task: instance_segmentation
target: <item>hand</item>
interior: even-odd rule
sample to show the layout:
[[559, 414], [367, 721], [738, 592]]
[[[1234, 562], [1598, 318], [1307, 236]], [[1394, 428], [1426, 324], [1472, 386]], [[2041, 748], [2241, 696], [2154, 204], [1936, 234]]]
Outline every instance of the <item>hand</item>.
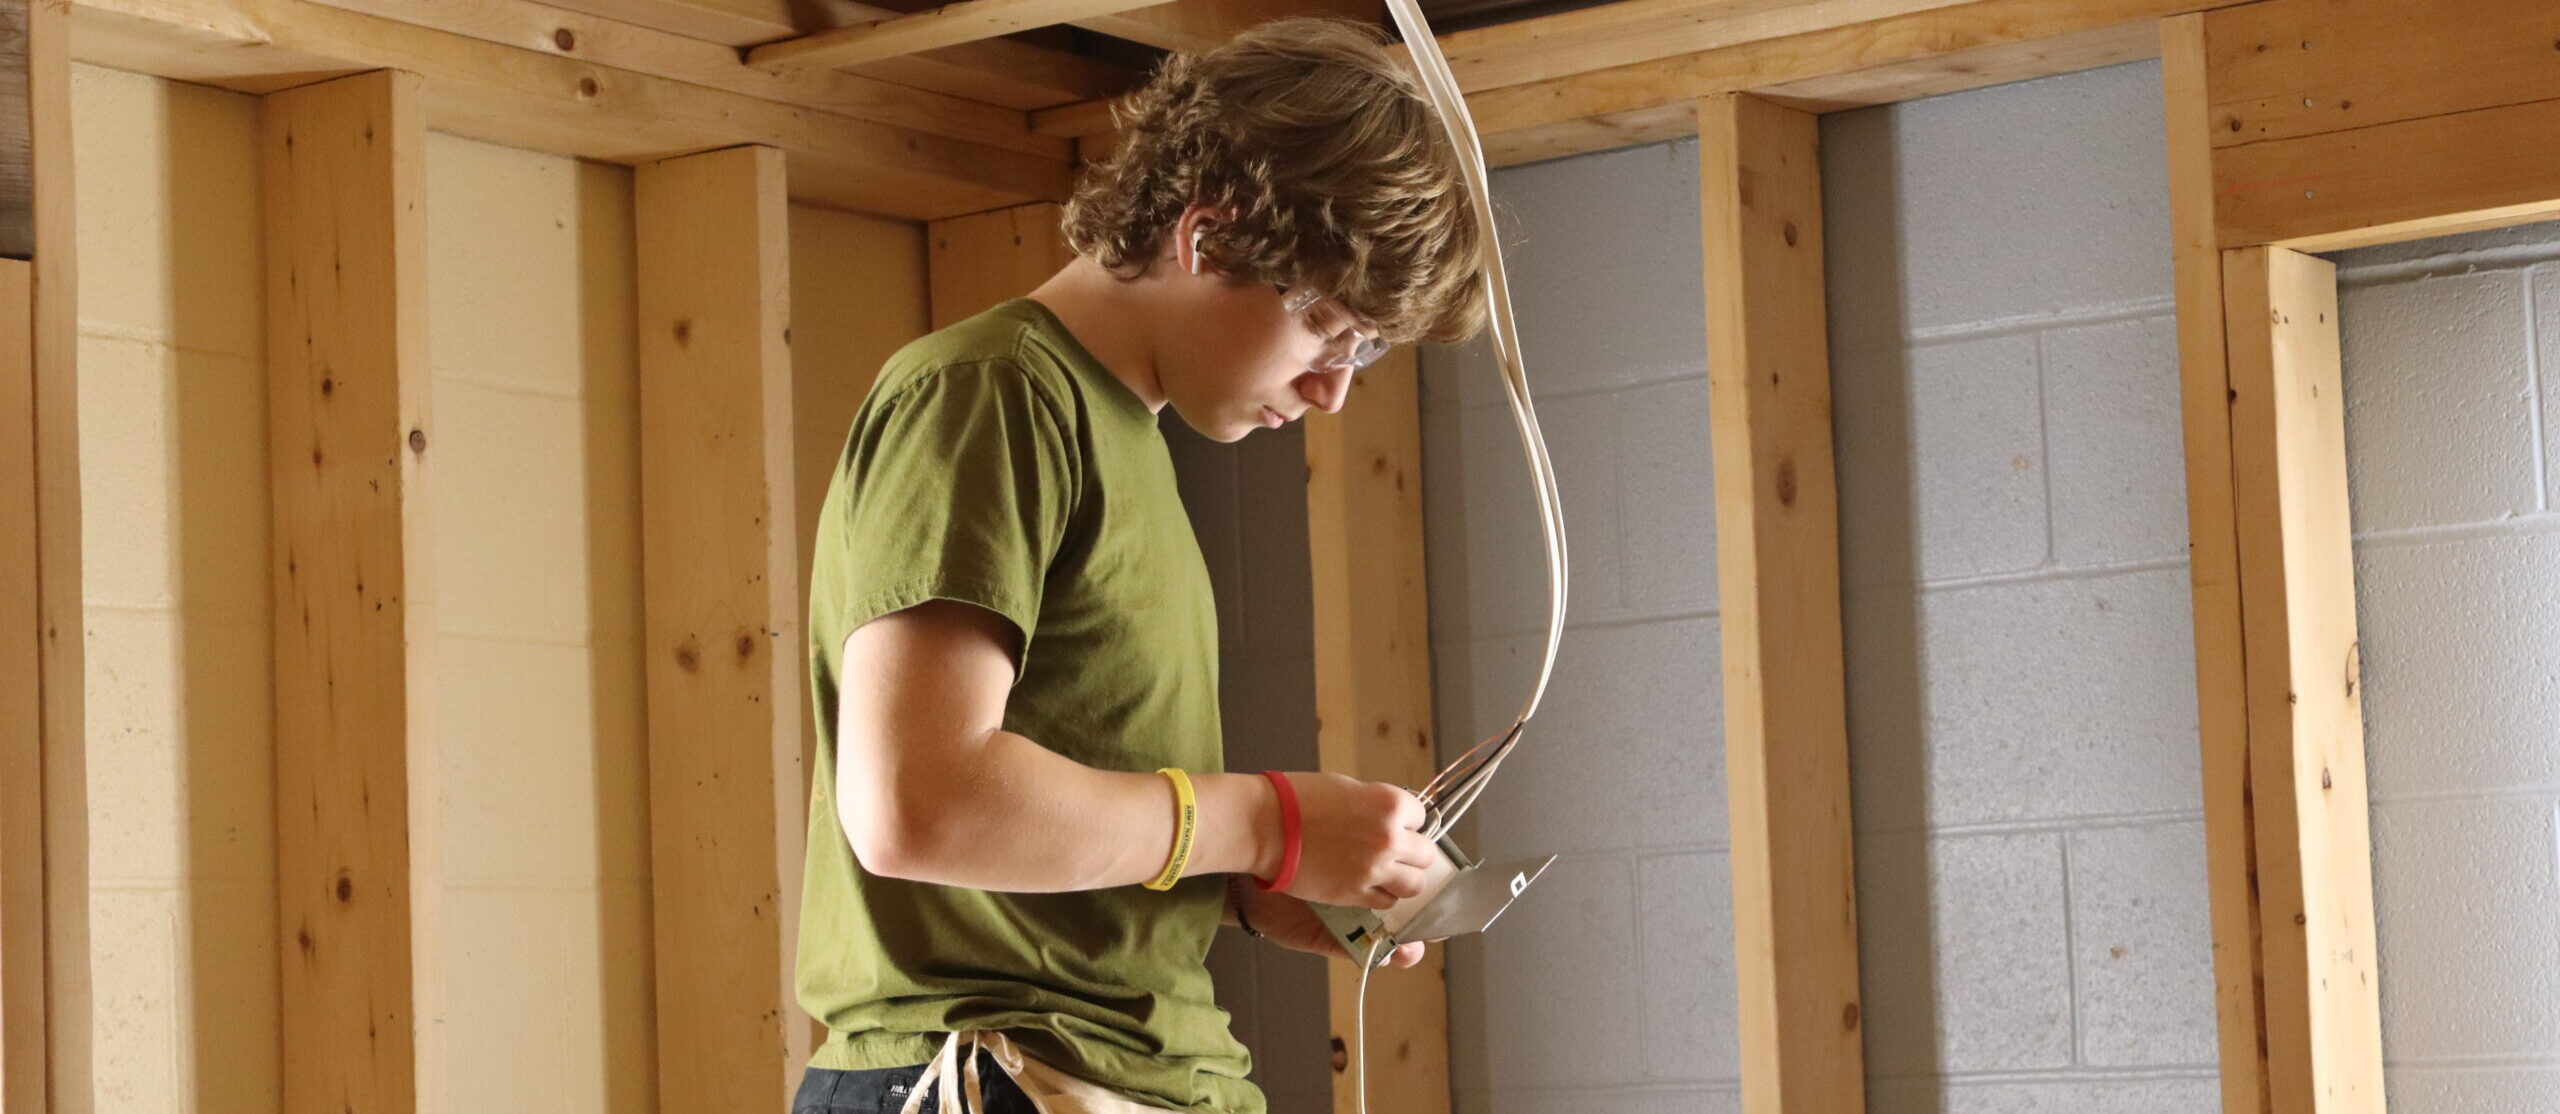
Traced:
[[1332, 905], [1383, 910], [1422, 891], [1426, 872], [1440, 854], [1419, 832], [1427, 820], [1424, 808], [1410, 792], [1390, 784], [1361, 781], [1338, 773], [1289, 773], [1299, 801], [1302, 837], [1299, 872], [1286, 892], [1303, 900]]
[[[1352, 959], [1304, 900], [1282, 893], [1263, 891], [1248, 882], [1230, 887], [1242, 918], [1272, 944], [1292, 950], [1346, 960]], [[1388, 966], [1410, 969], [1425, 957], [1426, 943], [1416, 942], [1399, 946], [1388, 959]]]

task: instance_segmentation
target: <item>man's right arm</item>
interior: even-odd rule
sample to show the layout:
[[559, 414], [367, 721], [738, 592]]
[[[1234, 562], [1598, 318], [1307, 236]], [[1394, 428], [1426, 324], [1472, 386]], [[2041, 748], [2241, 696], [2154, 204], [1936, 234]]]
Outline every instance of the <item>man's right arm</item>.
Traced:
[[[1059, 892], [1108, 888], [1145, 882], [1161, 871], [1176, 833], [1169, 781], [1160, 775], [1100, 770], [1074, 761], [1000, 727], [1019, 649], [1010, 622], [970, 604], [935, 600], [869, 621], [846, 637], [839, 693], [836, 791], [840, 823], [859, 861], [873, 874], [998, 892]], [[1422, 807], [1402, 788], [1330, 774], [1290, 774], [1300, 801], [1303, 833], [1301, 871], [1288, 893], [1314, 902], [1382, 908], [1417, 892], [1436, 852], [1420, 834]], [[1195, 774], [1198, 828], [1187, 874], [1275, 873], [1282, 853], [1276, 794], [1259, 775]]]

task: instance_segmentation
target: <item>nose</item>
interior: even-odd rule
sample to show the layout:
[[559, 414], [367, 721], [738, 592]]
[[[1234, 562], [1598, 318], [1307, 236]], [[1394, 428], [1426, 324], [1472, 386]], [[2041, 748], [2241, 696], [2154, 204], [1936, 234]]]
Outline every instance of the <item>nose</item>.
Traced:
[[1299, 393], [1311, 406], [1327, 413], [1338, 413], [1347, 399], [1347, 390], [1354, 372], [1349, 370], [1331, 371], [1318, 371], [1307, 372], [1299, 378], [1296, 385]]

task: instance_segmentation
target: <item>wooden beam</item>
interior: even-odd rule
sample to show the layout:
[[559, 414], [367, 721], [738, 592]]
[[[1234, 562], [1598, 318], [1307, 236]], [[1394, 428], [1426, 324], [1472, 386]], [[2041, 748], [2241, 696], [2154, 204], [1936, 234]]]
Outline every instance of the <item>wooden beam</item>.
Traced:
[[[1417, 367], [1410, 347], [1398, 349], [1354, 378], [1346, 405], [1336, 414], [1309, 413], [1306, 426], [1319, 763], [1325, 771], [1394, 784], [1420, 786], [1435, 773], [1423, 515]], [[1435, 948], [1420, 967], [1374, 974], [1365, 1047], [1381, 1061], [1354, 1075], [1343, 1052], [1354, 1044], [1359, 973], [1351, 964], [1333, 964], [1329, 976], [1331, 1030], [1337, 1055], [1333, 1109], [1339, 1114], [1355, 1110], [1354, 1079], [1367, 1079], [1371, 1108], [1401, 1114], [1446, 1114], [1451, 1109], [1446, 985], [1443, 954]]]
[[2202, 21], [2203, 82], [2209, 107], [2218, 243], [2225, 248], [2262, 244], [2328, 250], [2511, 224], [2560, 214], [2560, 166], [2550, 137], [2560, 133], [2560, 28], [2543, 0], [2475, 0], [2423, 8], [2317, 0], [2272, 0], [2213, 12]]
[[40, 661], [41, 595], [33, 337], [33, 266], [26, 260], [0, 257], [0, 630], [8, 633], [0, 648], [0, 819], [0, 1109], [46, 1111], [47, 1039], [45, 918], [43, 705]]
[[1744, 95], [1724, 95], [1698, 106], [1705, 255], [1718, 564], [1744, 1109], [1754, 1114], [1854, 1114], [1863, 1108], [1862, 1043], [1827, 339], [1817, 116]]
[[2231, 0], [1978, 0], [1885, 18], [1469, 93], [1469, 104], [1494, 162], [1510, 164], [1683, 136], [1695, 131], [1695, 100], [1726, 92], [1757, 92], [1770, 99], [1828, 111], [2014, 81], [2148, 57], [2157, 49], [2151, 28], [2159, 18]]
[[104, 65], [253, 92], [265, 92], [385, 64], [420, 75], [428, 126], [464, 136], [548, 152], [635, 165], [678, 154], [748, 143], [770, 144], [791, 153], [792, 195], [798, 201], [924, 220], [1033, 200], [1064, 198], [1072, 173], [1062, 162], [996, 146], [905, 129], [526, 49], [482, 41], [301, 0], [90, 0], [73, 9], [78, 56]]
[[[853, 67], [855, 74], [1017, 110], [1026, 110], [1121, 92], [1135, 82], [1137, 75], [1116, 65], [1055, 49], [1007, 40], [990, 40]], [[791, 38], [810, 31], [880, 20], [900, 14], [891, 9], [843, 0], [556, 0], [533, 11], [568, 10], [644, 26], [671, 34], [735, 48]]]
[[2417, 119], [2221, 149], [2214, 158], [2219, 238], [2225, 248], [2269, 243], [2309, 251], [2325, 251], [2514, 224], [2560, 215], [2560, 160], [2552, 138], [2560, 135], [2560, 98]]
[[1296, 16], [1340, 18], [1375, 24], [1384, 16], [1378, 0], [1178, 0], [1074, 21], [1075, 26], [1174, 51], [1198, 51], [1220, 45], [1242, 31], [1271, 20]]
[[849, 71], [889, 81], [1026, 111], [1123, 93], [1143, 83], [1144, 73], [1097, 59], [1005, 39], [989, 39], [847, 67]]
[[412, 816], [431, 825], [436, 806], [427, 684], [432, 672], [428, 585], [430, 509], [425, 493], [431, 426], [425, 346], [424, 131], [417, 78], [382, 70], [268, 96], [262, 135], [268, 322], [270, 465], [274, 522], [276, 799], [284, 1110], [289, 1114], [417, 1110], [421, 1046], [435, 1027], [417, 1023], [441, 985], [432, 956], [433, 840], [413, 839]]
[[2381, 1114], [2384, 1099], [2373, 896], [2335, 270], [2326, 260], [2279, 248], [2246, 248], [2224, 255], [2224, 289], [2232, 399], [2232, 458], [2240, 550], [2260, 931], [2265, 975], [2263, 1017], [2270, 1110], [2326, 1114]]
[[930, 223], [927, 230], [929, 301], [932, 328], [941, 329], [1008, 299], [1028, 294], [1074, 257], [1060, 235], [1061, 206], [1054, 203], [1037, 203]]
[[10, 142], [24, 152], [27, 189], [13, 201], [26, 212], [32, 260], [0, 259], [0, 633], [0, 777], [0, 1107], [13, 1112], [87, 1109], [92, 1088], [85, 692], [81, 564], [82, 517], [78, 438], [75, 231], [66, 12], [58, 5], [13, 4], [23, 35], [23, 64], [9, 77], [24, 109]]
[[635, 178], [640, 356], [647, 687], [660, 1105], [667, 1110], [747, 1110], [785, 1104], [811, 1049], [791, 988], [807, 789], [802, 761], [802, 648], [793, 470], [788, 288], [788, 217], [783, 154], [771, 148], [745, 147], [645, 164]]
[[1607, 3], [1451, 33], [1443, 38], [1443, 48], [1463, 90], [1473, 92], [1554, 79], [1581, 73], [1879, 21], [1963, 4], [1964, 0], [1617, 0]]
[[2213, 224], [2215, 202], [2202, 14], [2188, 14], [2162, 22], [2162, 63], [2190, 544], [2189, 562], [2221, 1080], [2223, 1114], [2272, 1114], [2267, 1093], [2263, 1003], [2264, 961], [2258, 933], [2259, 906], [2243, 629], [2231, 417], [2232, 386], [2227, 360], [2222, 263]]
[[1070, 155], [1068, 144], [1029, 132], [1024, 112], [905, 86], [870, 77], [821, 69], [780, 75], [739, 65], [735, 49], [623, 21], [522, 2], [457, 4], [432, 0], [312, 0], [321, 4], [474, 39], [593, 63], [904, 128], [967, 139], [1061, 161]]
[[2472, 0], [2430, 5], [2353, 4], [2332, 0], [2271, 0], [2218, 11], [2207, 20], [2207, 62], [2212, 78], [2213, 143], [2220, 148], [2560, 98], [2560, 22], [2547, 0]]
[[753, 48], [747, 55], [748, 65], [776, 71], [792, 68], [839, 67], [925, 50], [984, 40], [1011, 33], [1127, 10], [1144, 0], [961, 0], [919, 13], [827, 30]]

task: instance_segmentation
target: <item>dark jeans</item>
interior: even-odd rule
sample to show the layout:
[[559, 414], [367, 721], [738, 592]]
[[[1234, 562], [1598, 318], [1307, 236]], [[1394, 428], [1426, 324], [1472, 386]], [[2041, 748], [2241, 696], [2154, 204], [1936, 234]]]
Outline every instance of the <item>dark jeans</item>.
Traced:
[[[928, 1065], [851, 1071], [808, 1067], [792, 1104], [791, 1114], [899, 1114], [913, 1090], [919, 1087]], [[981, 1051], [977, 1060], [986, 1114], [1035, 1114], [1035, 1107], [989, 1053]], [[924, 1108], [930, 1114], [940, 1110], [943, 1097], [938, 1092], [927, 1098]], [[959, 1074], [965, 1078], [966, 1064]]]

